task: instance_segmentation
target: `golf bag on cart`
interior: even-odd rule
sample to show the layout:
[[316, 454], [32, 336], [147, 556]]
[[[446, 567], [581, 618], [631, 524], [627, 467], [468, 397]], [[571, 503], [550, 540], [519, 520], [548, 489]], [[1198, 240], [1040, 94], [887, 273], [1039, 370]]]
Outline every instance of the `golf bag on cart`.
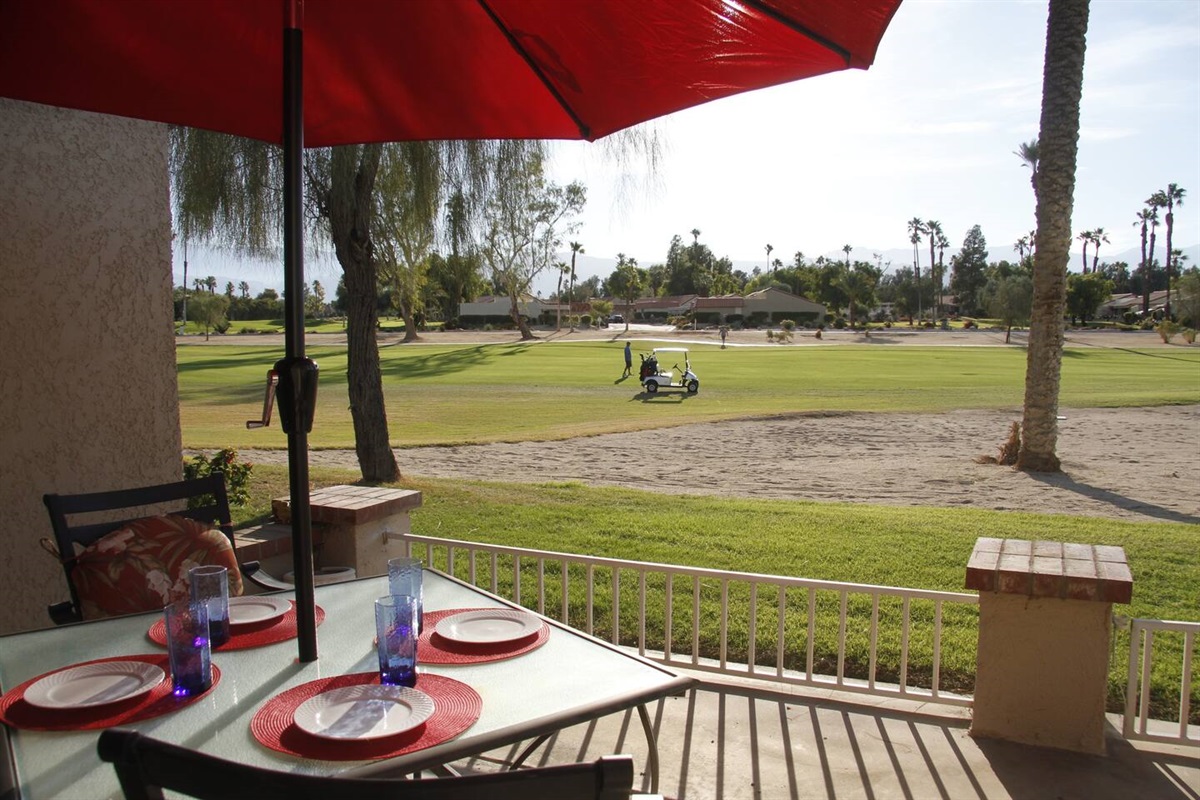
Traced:
[[640, 353], [641, 361], [639, 377], [642, 381], [649, 376], [657, 374], [658, 370], [658, 364], [656, 356], [652, 354], [649, 356]]

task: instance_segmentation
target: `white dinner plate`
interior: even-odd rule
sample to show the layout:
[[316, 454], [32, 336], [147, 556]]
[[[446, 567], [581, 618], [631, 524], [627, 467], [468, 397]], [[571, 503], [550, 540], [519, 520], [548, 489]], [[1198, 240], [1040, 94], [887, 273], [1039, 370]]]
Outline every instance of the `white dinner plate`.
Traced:
[[141, 661], [105, 661], [66, 669], [44, 677], [27, 688], [24, 694], [25, 701], [35, 706], [52, 709], [74, 709], [104, 705], [129, 699], [148, 692], [164, 680], [165, 674], [161, 668]]
[[316, 695], [299, 706], [294, 714], [295, 724], [303, 731], [317, 737], [341, 740], [367, 740], [393, 736], [412, 729], [426, 721], [434, 713], [435, 705], [431, 696], [413, 688], [378, 684], [365, 684], [338, 688]]
[[282, 616], [290, 610], [292, 604], [286, 599], [273, 597], [251, 596], [234, 597], [229, 599], [229, 621], [232, 626], [265, 622]]
[[527, 613], [515, 610], [498, 608], [469, 611], [448, 616], [439, 621], [435, 629], [436, 633], [445, 638], [463, 643], [477, 644], [509, 642], [525, 638], [535, 634], [541, 629], [542, 621]]

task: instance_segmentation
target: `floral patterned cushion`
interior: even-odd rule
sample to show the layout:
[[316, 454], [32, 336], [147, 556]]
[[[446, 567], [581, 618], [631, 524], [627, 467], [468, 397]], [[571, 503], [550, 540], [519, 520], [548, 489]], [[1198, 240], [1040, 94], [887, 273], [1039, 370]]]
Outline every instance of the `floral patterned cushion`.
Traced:
[[187, 575], [192, 567], [211, 564], [225, 566], [229, 571], [230, 596], [242, 595], [242, 580], [232, 545], [222, 531], [210, 528], [209, 524], [174, 515], [140, 519], [106, 535], [90, 545], [77, 556], [71, 575], [79, 597], [82, 616], [86, 620], [158, 609], [174, 601], [188, 597]]

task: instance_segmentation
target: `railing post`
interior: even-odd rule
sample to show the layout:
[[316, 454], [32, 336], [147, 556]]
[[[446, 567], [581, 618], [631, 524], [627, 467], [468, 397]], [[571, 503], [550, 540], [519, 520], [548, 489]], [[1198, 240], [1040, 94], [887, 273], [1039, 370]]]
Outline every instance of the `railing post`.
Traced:
[[1112, 602], [1128, 603], [1132, 593], [1132, 577], [1121, 547], [979, 538], [967, 568], [966, 588], [979, 590], [980, 620], [972, 735], [1097, 754], [1105, 754], [1105, 719]]

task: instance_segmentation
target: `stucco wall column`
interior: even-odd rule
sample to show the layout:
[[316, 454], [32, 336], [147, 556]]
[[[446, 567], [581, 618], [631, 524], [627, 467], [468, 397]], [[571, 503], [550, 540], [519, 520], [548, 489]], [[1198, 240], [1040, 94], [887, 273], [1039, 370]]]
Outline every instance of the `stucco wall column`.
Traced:
[[1097, 754], [1105, 753], [1105, 716], [1112, 602], [1128, 603], [1132, 593], [1132, 579], [1122, 547], [979, 538], [968, 564], [966, 586], [980, 591], [980, 622], [972, 735]]

